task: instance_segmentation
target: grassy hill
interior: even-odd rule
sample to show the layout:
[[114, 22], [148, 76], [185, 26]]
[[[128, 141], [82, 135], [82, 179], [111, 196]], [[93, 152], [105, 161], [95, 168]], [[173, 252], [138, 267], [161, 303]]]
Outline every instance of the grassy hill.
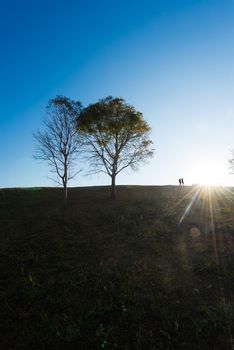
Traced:
[[0, 189], [0, 295], [1, 329], [0, 349], [134, 349], [138, 350], [169, 349], [233, 349], [233, 294], [234, 258], [233, 254], [234, 240], [234, 189], [199, 189], [195, 187], [157, 186], [119, 186], [116, 200], [109, 200], [109, 187], [69, 188], [69, 206], [67, 210], [61, 208], [63, 195], [59, 188]]

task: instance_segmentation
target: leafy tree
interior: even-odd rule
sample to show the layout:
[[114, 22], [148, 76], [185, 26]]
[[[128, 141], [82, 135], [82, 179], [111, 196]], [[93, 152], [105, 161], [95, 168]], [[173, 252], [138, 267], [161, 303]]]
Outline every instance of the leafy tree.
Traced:
[[111, 197], [116, 197], [116, 177], [120, 172], [129, 167], [133, 170], [137, 169], [140, 163], [144, 163], [147, 159], [153, 155], [153, 150], [151, 147], [152, 141], [149, 139], [150, 127], [143, 117], [142, 113], [136, 111], [134, 107], [126, 103], [124, 99], [120, 98], [113, 98], [112, 96], [99, 100], [97, 103], [91, 104], [80, 113], [77, 122], [77, 129], [84, 149], [90, 164], [92, 173], [103, 172], [107, 174], [111, 177]]
[[67, 187], [68, 181], [74, 178], [78, 172], [73, 170], [77, 160], [78, 151], [79, 147], [76, 126], [76, 120], [80, 113], [82, 108], [80, 101], [74, 101], [64, 96], [57, 96], [57, 97], [49, 101], [46, 110], [46, 114], [43, 120], [43, 131], [38, 131], [33, 135], [37, 143], [34, 159], [46, 161], [50, 167], [53, 175], [52, 180], [53, 180], [63, 186], [64, 190], [64, 206], [67, 207]]

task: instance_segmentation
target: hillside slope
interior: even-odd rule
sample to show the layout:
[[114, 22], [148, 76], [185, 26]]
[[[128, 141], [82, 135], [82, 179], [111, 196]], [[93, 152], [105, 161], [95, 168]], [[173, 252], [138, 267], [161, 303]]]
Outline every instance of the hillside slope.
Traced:
[[0, 349], [7, 349], [187, 349], [233, 349], [233, 291], [234, 259], [233, 255], [234, 239], [234, 189], [200, 189], [195, 187], [159, 186], [119, 186], [116, 200], [109, 200], [109, 187], [69, 188], [69, 205], [67, 211], [62, 208], [62, 190], [54, 188], [0, 189], [0, 252], [1, 332]]

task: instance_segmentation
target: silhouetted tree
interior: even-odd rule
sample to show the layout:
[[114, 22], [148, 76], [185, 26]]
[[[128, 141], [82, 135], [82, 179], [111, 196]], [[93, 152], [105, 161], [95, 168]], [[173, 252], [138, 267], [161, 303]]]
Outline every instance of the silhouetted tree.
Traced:
[[47, 162], [51, 169], [51, 171], [54, 175], [51, 179], [63, 186], [64, 190], [64, 206], [67, 207], [67, 187], [68, 181], [72, 179], [77, 175], [78, 171], [74, 171], [74, 167], [77, 161], [78, 151], [79, 147], [76, 126], [76, 121], [81, 111], [82, 107], [81, 103], [78, 101], [74, 101], [64, 96], [59, 96], [49, 101], [46, 110], [46, 114], [43, 120], [43, 131], [39, 131], [33, 135], [37, 142], [34, 158], [38, 160], [43, 160]]
[[91, 104], [81, 112], [77, 121], [77, 129], [84, 149], [90, 164], [90, 170], [92, 173], [103, 172], [107, 174], [111, 177], [111, 197], [116, 197], [116, 176], [123, 170], [129, 167], [135, 171], [139, 164], [144, 162], [153, 155], [153, 150], [151, 147], [152, 141], [149, 139], [150, 127], [143, 117], [142, 113], [136, 111], [134, 107], [126, 103], [124, 99], [120, 98], [107, 97], [98, 101], [97, 103]]
[[232, 155], [232, 158], [229, 160], [230, 168], [231, 173], [234, 174], [234, 150], [231, 151]]

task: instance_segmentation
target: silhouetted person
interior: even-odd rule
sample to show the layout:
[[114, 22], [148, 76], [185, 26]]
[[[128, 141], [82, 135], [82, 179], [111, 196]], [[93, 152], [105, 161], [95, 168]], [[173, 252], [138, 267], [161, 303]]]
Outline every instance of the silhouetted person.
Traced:
[[179, 184], [181, 187], [182, 181], [182, 179], [179, 179]]
[[181, 182], [181, 183], [184, 187], [184, 181], [182, 177]]

